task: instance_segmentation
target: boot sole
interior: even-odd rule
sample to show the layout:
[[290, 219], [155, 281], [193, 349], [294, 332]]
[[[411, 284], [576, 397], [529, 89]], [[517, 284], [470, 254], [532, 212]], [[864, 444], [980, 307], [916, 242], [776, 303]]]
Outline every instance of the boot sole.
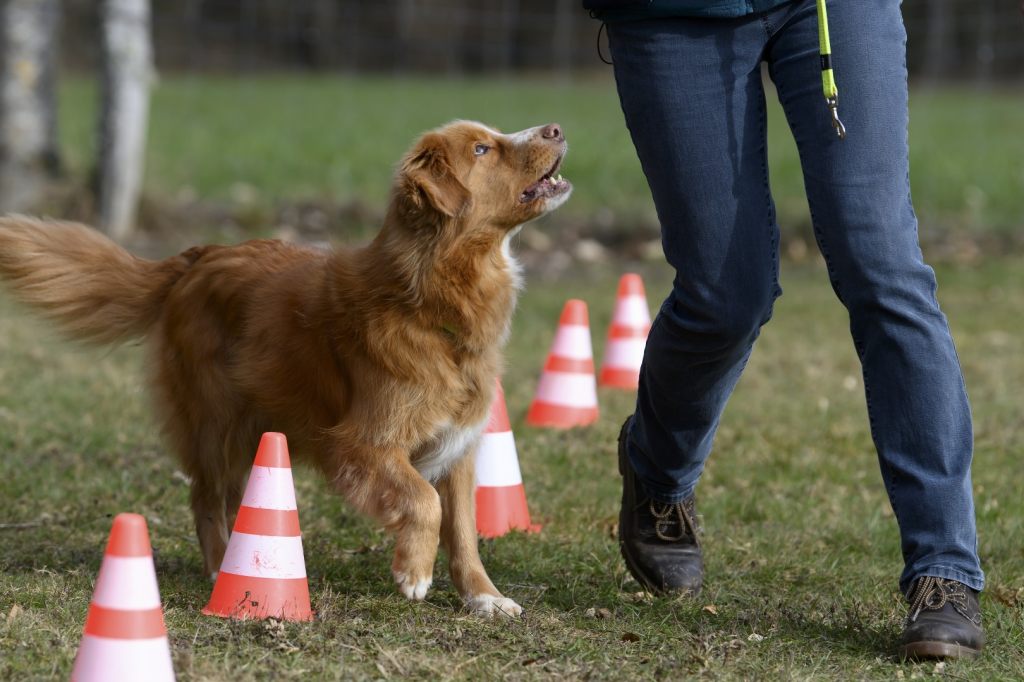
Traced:
[[972, 648], [956, 643], [937, 641], [921, 641], [907, 644], [900, 647], [898, 653], [901, 660], [940, 659], [973, 658], [979, 654], [981, 650]]

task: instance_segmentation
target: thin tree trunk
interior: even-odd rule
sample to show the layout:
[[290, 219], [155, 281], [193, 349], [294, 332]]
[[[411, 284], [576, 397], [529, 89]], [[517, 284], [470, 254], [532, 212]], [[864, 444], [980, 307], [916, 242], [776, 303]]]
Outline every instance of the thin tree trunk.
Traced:
[[99, 137], [99, 224], [110, 236], [118, 240], [126, 238], [134, 228], [143, 175], [150, 89], [153, 73], [153, 63], [150, 30], [150, 9], [148, 0], [105, 0], [102, 9], [102, 46], [103, 80], [101, 88], [102, 108]]
[[56, 36], [60, 21], [60, 0], [0, 0], [0, 211], [23, 211], [33, 209], [43, 197], [49, 180], [59, 172], [60, 164], [56, 134], [56, 55], [58, 42]]

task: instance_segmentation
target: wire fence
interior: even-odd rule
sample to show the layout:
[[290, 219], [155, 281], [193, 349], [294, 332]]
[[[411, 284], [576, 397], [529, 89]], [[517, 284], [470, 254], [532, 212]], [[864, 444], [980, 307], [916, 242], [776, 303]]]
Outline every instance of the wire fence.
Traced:
[[[544, 72], [568, 74], [602, 68], [597, 52], [598, 22], [590, 18], [577, 0], [374, 0], [152, 0], [153, 26], [157, 67], [165, 71], [199, 71], [248, 72], [272, 69], [412, 74], [417, 73], [468, 75], [479, 73]], [[999, 0], [930, 0], [902, 6], [908, 33], [908, 66], [913, 76], [929, 81], [1024, 82], [1024, 23], [1016, 3]], [[61, 48], [64, 65], [87, 69], [96, 63], [97, 3], [92, 0], [65, 0]]]

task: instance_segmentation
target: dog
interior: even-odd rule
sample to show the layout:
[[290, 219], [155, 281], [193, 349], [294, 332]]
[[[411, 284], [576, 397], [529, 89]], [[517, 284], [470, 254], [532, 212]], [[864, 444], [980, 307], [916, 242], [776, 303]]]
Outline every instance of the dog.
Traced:
[[255, 448], [263, 431], [285, 432], [296, 460], [311, 463], [350, 505], [378, 522], [396, 537], [392, 573], [400, 592], [412, 601], [426, 598], [439, 544], [447, 551], [451, 579], [470, 612], [518, 616], [523, 609], [496, 589], [479, 559], [475, 526], [474, 453], [489, 415], [521, 276], [508, 242], [523, 224], [557, 208], [569, 197], [573, 186], [557, 172], [568, 147], [561, 128], [555, 123], [508, 134], [475, 122], [456, 121], [422, 135], [396, 168], [382, 229], [367, 246], [322, 251], [273, 240], [194, 247], [160, 262], [136, 257], [85, 225], [15, 216], [0, 218], [0, 275], [16, 299], [37, 309], [73, 338], [106, 345], [144, 337], [156, 410], [169, 444], [191, 481], [191, 505], [206, 572], [215, 577], [225, 552], [232, 515], [238, 509]]

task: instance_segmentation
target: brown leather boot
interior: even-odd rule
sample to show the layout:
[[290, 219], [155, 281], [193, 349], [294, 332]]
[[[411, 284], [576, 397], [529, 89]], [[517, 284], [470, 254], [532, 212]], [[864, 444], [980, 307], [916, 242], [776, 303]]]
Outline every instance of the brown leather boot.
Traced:
[[973, 657], [981, 651], [985, 641], [978, 599], [978, 592], [957, 581], [928, 576], [916, 580], [907, 597], [911, 607], [900, 642], [898, 654], [901, 659], [923, 659]]
[[620, 473], [623, 477], [623, 489], [618, 532], [621, 552], [630, 572], [639, 583], [652, 592], [661, 593], [689, 593], [696, 595], [701, 591], [703, 573], [702, 552], [698, 537], [699, 530], [695, 523], [696, 511], [694, 495], [676, 504], [664, 504], [651, 499], [643, 489], [627, 457], [625, 443], [629, 418], [620, 431], [618, 453]]

